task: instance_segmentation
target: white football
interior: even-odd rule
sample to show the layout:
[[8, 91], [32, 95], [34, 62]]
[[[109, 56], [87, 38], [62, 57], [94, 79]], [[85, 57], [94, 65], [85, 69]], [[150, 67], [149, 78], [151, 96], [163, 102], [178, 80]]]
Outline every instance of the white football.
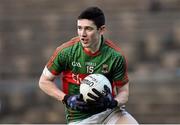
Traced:
[[103, 75], [101, 74], [91, 74], [87, 76], [81, 81], [80, 88], [80, 92], [83, 96], [83, 100], [86, 101], [87, 99], [91, 99], [92, 101], [92, 98], [91, 98], [86, 94], [90, 93], [98, 97], [92, 90], [94, 88], [103, 94], [105, 94], [104, 85], [107, 85], [109, 88], [112, 94], [112, 89], [110, 81]]

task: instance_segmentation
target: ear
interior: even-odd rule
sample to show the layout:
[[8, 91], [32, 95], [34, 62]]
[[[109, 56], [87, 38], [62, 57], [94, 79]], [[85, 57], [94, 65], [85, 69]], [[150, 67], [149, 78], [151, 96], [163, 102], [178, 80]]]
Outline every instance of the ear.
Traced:
[[100, 36], [101, 35], [103, 35], [106, 30], [106, 29], [105, 25], [102, 25], [99, 29]]

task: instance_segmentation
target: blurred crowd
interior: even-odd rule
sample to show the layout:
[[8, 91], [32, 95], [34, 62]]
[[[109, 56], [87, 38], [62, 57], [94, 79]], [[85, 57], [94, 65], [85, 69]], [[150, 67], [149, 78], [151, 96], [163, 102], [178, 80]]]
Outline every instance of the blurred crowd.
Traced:
[[[0, 123], [65, 123], [63, 106], [62, 104], [52, 99], [40, 91], [38, 87], [38, 79], [46, 62], [57, 46], [70, 39], [71, 37], [76, 36], [76, 20], [78, 15], [81, 10], [89, 6], [99, 6], [104, 10], [106, 17], [107, 32], [105, 36], [116, 42], [121, 48], [128, 60], [128, 68], [131, 81], [135, 82], [143, 80], [146, 81], [151, 82], [152, 79], [156, 81], [176, 80], [174, 82], [179, 82], [180, 72], [180, 13], [180, 0], [127, 0], [123, 1], [113, 0], [100, 0], [86, 1], [76, 0], [76, 2], [72, 1], [46, 0], [0, 0], [0, 82]], [[147, 120], [146, 123], [153, 123]], [[137, 117], [142, 121], [141, 117]]]

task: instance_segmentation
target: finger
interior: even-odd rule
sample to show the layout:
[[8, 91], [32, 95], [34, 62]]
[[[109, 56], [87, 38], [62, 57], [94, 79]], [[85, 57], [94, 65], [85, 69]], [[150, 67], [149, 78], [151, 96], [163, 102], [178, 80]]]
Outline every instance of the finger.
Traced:
[[81, 94], [79, 94], [77, 100], [83, 101], [83, 95]]
[[80, 94], [80, 98], [83, 98], [83, 96], [84, 95]]
[[86, 101], [88, 105], [96, 105], [97, 103], [98, 102], [90, 99], [87, 99]]
[[89, 111], [89, 107], [85, 106], [77, 106], [77, 110], [82, 111], [84, 112]]
[[92, 90], [97, 96], [102, 97], [103, 95], [103, 94], [94, 88]]
[[99, 100], [97, 99], [100, 98], [90, 93], [86, 94], [91, 98], [95, 100]]
[[85, 101], [81, 100], [77, 100], [76, 103], [77, 106], [87, 106], [87, 103]]
[[88, 106], [91, 106], [86, 103], [87, 102], [82, 101], [78, 101], [76, 104], [76, 109], [80, 111], [87, 111], [91, 108]]

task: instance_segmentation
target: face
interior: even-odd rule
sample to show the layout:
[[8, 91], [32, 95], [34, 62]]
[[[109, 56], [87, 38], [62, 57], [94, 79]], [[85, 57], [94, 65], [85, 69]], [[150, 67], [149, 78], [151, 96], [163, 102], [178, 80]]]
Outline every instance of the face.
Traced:
[[99, 44], [99, 43], [100, 39], [99, 41], [101, 34], [102, 36], [103, 32], [102, 28], [97, 29], [97, 27], [94, 23], [93, 21], [86, 19], [81, 19], [77, 21], [78, 34], [80, 38], [82, 45], [85, 48], [92, 49], [96, 49]]

